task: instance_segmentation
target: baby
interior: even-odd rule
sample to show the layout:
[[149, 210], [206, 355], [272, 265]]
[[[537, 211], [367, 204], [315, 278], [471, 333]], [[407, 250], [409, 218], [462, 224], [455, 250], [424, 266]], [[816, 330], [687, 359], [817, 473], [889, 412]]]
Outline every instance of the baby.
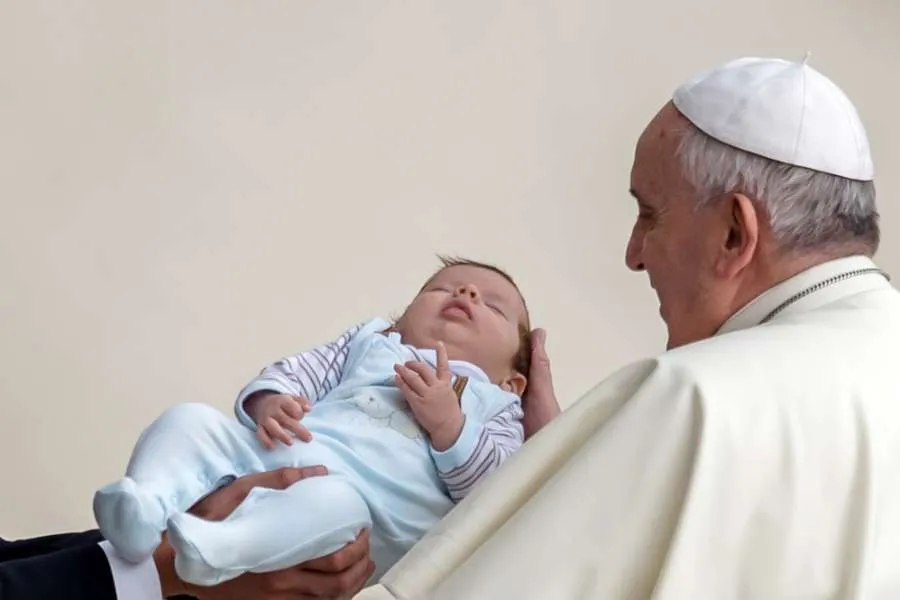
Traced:
[[[165, 412], [140, 435], [123, 479], [102, 488], [94, 497], [94, 513], [102, 533], [124, 558], [138, 563], [152, 555], [165, 529], [175, 552], [175, 570], [184, 581], [198, 585], [215, 585], [244, 573], [278, 570], [335, 552], [368, 527], [375, 579], [385, 572], [486, 475], [493, 471], [523, 443], [521, 396], [525, 388], [530, 359], [529, 320], [526, 304], [513, 279], [496, 267], [468, 260], [443, 259], [443, 267], [428, 280], [395, 324], [379, 319], [355, 326], [332, 343], [273, 363], [240, 392], [235, 406], [238, 422], [203, 404], [176, 405]], [[207, 521], [184, 512], [208, 493], [239, 476], [288, 466], [326, 465], [329, 475], [304, 479], [283, 491], [256, 487], [224, 522]]]

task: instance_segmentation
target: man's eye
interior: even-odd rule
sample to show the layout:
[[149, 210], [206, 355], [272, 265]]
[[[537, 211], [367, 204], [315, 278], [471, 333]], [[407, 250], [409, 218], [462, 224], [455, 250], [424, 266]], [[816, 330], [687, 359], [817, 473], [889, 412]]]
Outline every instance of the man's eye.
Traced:
[[642, 227], [650, 227], [655, 226], [657, 220], [655, 214], [647, 212], [648, 213], [639, 213], [637, 221], [638, 225]]

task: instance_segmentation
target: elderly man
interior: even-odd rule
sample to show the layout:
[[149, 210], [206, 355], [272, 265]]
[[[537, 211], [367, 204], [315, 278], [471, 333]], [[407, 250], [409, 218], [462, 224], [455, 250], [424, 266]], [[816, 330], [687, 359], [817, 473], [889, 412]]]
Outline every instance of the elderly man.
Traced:
[[[679, 600], [900, 599], [900, 415], [900, 296], [871, 258], [880, 242], [873, 173], [865, 131], [852, 104], [832, 82], [807, 65], [776, 60], [740, 59], [704, 73], [680, 87], [645, 130], [636, 147], [630, 187], [639, 209], [625, 258], [630, 269], [647, 272], [669, 333], [668, 352], [621, 369], [553, 421], [455, 510], [375, 587], [362, 591], [358, 599], [578, 598]], [[553, 399], [534, 396], [529, 401], [552, 406]]]

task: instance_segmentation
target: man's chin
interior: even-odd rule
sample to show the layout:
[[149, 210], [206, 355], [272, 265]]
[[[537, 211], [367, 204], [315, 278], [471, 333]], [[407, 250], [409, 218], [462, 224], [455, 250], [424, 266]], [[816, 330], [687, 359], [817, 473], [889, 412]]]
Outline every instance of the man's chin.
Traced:
[[707, 335], [700, 332], [695, 331], [688, 335], [677, 336], [669, 332], [666, 347], [667, 351], [672, 350], [699, 342], [709, 339], [713, 335], [712, 333]]
[[666, 348], [666, 351], [672, 350], [688, 343], [683, 336], [680, 336], [669, 328], [667, 323], [666, 325], [666, 330], [667, 336], [665, 348]]

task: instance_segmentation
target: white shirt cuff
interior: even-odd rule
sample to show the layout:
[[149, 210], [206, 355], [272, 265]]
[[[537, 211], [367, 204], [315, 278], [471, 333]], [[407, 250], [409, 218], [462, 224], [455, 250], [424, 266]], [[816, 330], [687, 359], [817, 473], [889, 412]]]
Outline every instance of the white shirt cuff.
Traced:
[[163, 600], [161, 587], [155, 563], [152, 558], [148, 559], [141, 563], [135, 564], [125, 561], [106, 540], [98, 543], [107, 556], [112, 574], [117, 600]]

